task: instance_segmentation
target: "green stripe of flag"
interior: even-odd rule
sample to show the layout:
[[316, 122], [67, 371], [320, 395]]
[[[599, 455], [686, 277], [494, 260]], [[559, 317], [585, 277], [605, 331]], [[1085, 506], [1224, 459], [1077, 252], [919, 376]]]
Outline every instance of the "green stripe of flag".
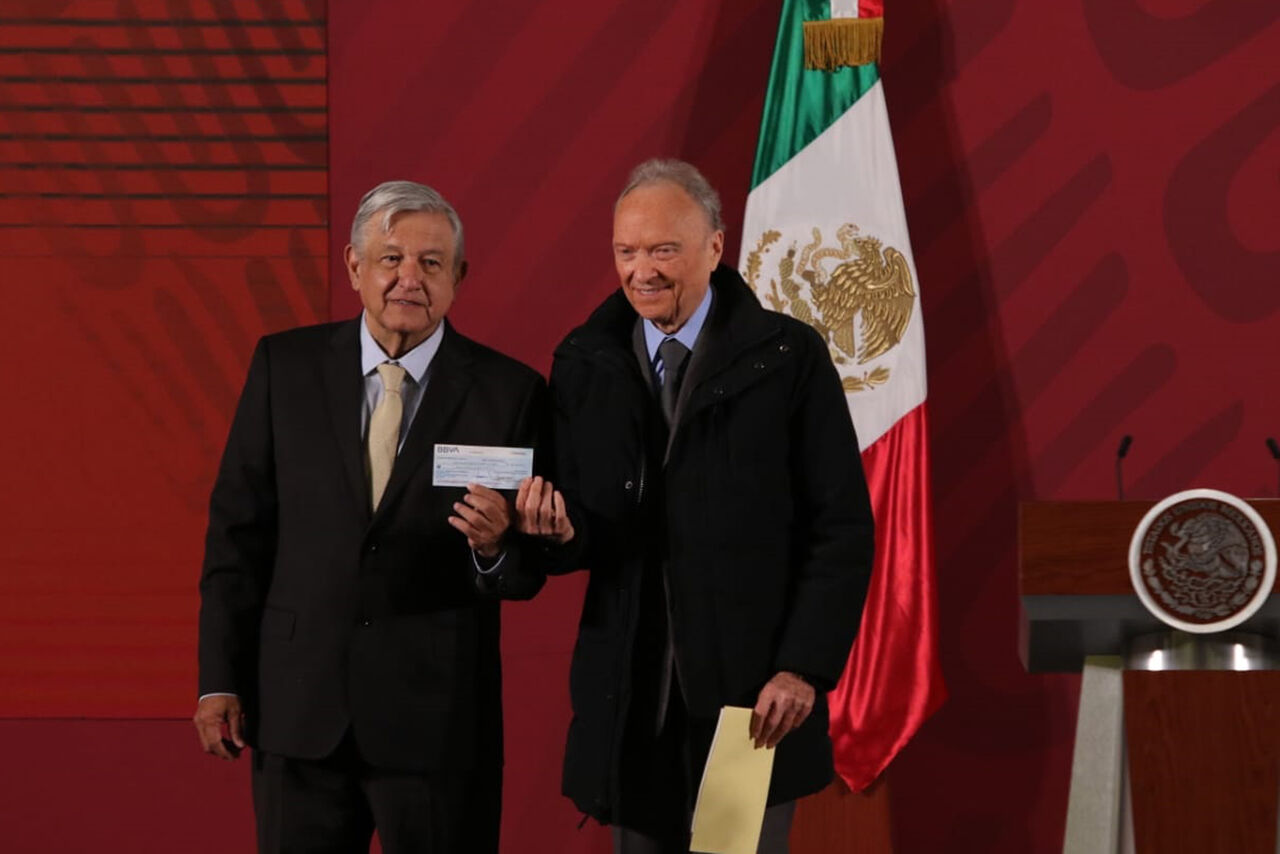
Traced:
[[831, 72], [805, 70], [802, 24], [805, 20], [824, 20], [830, 17], [829, 0], [784, 0], [773, 61], [771, 68], [751, 185], [753, 190], [817, 137], [879, 80], [878, 67], [873, 64]]

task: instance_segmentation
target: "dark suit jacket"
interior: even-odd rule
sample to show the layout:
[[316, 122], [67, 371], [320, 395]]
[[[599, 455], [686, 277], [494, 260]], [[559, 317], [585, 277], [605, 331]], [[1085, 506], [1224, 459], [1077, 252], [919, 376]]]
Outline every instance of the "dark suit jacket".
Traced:
[[543, 421], [545, 383], [534, 370], [460, 335], [449, 325], [429, 371], [426, 388], [377, 512], [371, 513], [361, 433], [362, 389], [358, 319], [265, 336], [254, 353], [211, 498], [200, 615], [200, 693], [235, 692], [247, 708], [249, 743], [266, 751], [298, 758], [320, 758], [332, 752], [350, 726], [364, 759], [381, 768], [421, 771], [501, 765], [499, 598], [530, 598], [544, 580], [515, 540], [495, 576], [479, 576], [464, 537], [445, 522], [465, 489], [432, 487], [433, 443], [533, 446]]

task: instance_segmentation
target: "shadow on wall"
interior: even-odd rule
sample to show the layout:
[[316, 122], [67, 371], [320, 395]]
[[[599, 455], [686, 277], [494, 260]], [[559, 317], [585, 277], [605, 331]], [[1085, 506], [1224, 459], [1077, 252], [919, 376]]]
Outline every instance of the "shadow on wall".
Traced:
[[[1060, 845], [1077, 685], [1074, 679], [1027, 676], [1017, 658], [1016, 509], [1019, 498], [1029, 495], [1030, 458], [1017, 391], [1028, 378], [1015, 373], [1053, 374], [1103, 317], [1066, 311], [1012, 353], [995, 319], [999, 306], [1101, 194], [1111, 179], [1106, 159], [1091, 163], [1029, 213], [1010, 238], [992, 247], [975, 208], [979, 197], [1048, 132], [1052, 105], [1048, 92], [1008, 108], [1012, 117], [967, 151], [961, 138], [948, 88], [965, 65], [1012, 21], [1014, 3], [1014, 2], [899, 5], [886, 32], [883, 72], [922, 295], [928, 351], [942, 663], [951, 697], [889, 771], [898, 852], [966, 851], [978, 841], [987, 852], [1044, 851]], [[1098, 266], [1098, 286], [1117, 298], [1124, 293], [1124, 267], [1112, 259]]]
[[710, 42], [701, 72], [692, 77], [685, 95], [688, 105], [687, 122], [677, 148], [680, 156], [699, 166], [720, 193], [726, 229], [724, 257], [731, 266], [736, 266], [742, 238], [741, 229], [750, 180], [779, 17], [779, 3], [757, 1], [750, 3], [721, 3], [709, 30]]

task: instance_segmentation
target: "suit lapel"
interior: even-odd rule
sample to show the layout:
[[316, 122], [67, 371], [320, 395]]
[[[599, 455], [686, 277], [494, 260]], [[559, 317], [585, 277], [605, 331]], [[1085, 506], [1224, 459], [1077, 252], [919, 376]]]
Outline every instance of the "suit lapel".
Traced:
[[413, 421], [395, 462], [384, 494], [374, 518], [378, 518], [394, 505], [408, 483], [431, 454], [434, 444], [441, 436], [463, 401], [470, 383], [470, 357], [464, 341], [446, 322], [445, 332], [439, 348], [428, 369], [426, 386]]
[[364, 390], [360, 368], [359, 317], [340, 326], [334, 334], [324, 363], [323, 374], [330, 419], [342, 466], [353, 499], [363, 517], [368, 518], [370, 511], [370, 498], [368, 480], [365, 474], [364, 453], [361, 432], [361, 420]]

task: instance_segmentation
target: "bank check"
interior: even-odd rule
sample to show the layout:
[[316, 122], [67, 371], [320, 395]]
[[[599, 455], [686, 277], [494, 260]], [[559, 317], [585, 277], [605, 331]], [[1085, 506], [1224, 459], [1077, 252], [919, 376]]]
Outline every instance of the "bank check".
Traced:
[[532, 448], [435, 444], [434, 448], [433, 485], [456, 487], [476, 483], [495, 489], [517, 489], [521, 480], [532, 475], [533, 452]]

